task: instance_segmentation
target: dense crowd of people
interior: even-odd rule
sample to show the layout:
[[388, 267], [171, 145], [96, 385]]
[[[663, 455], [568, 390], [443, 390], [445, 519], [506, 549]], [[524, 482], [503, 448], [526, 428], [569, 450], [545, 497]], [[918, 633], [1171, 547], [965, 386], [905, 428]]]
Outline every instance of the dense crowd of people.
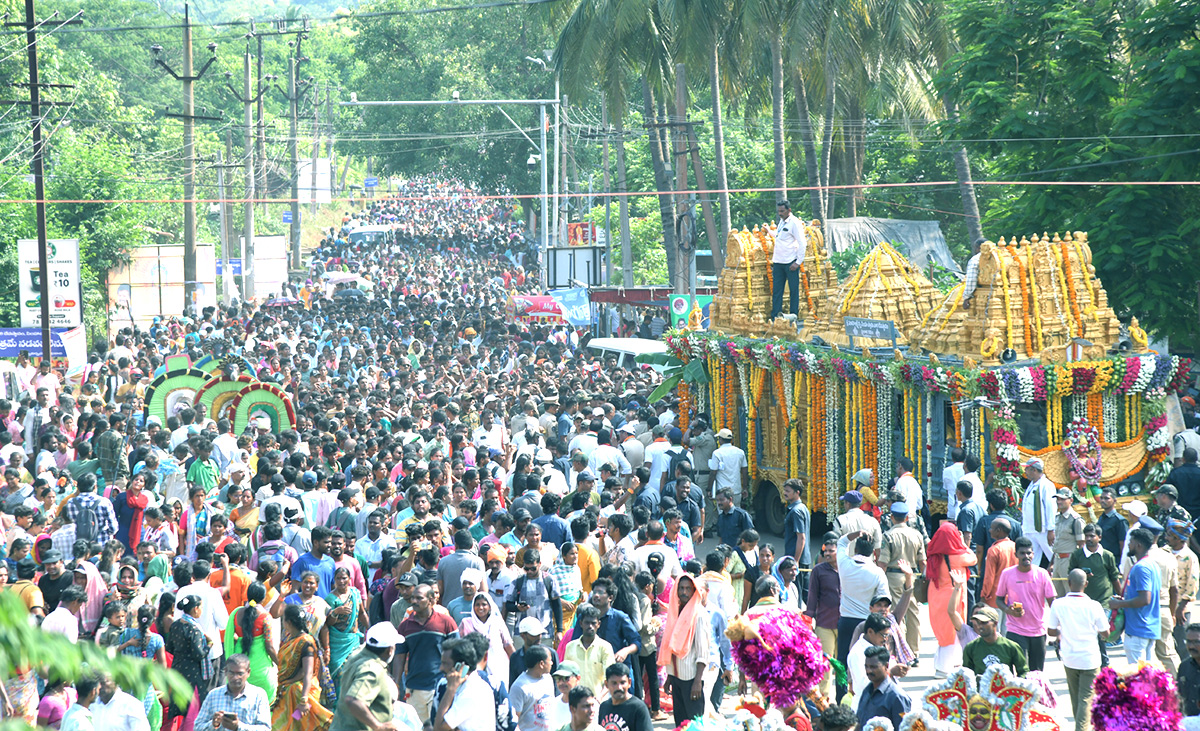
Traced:
[[[783, 548], [778, 556], [741, 505], [749, 487], [746, 454], [702, 413], [679, 417], [674, 397], [648, 402], [660, 376], [652, 369], [599, 360], [586, 349], [587, 335], [560, 324], [525, 323], [505, 313], [510, 294], [539, 292], [536, 249], [505, 200], [478, 196], [461, 182], [421, 177], [346, 217], [314, 248], [310, 274], [290, 287], [299, 304], [274, 308], [245, 302], [125, 330], [92, 355], [82, 380], [69, 381], [48, 362], [17, 361], [26, 401], [0, 403], [0, 519], [5, 532], [3, 580], [43, 630], [174, 668], [196, 689], [190, 703], [178, 704], [148, 688], [121, 688], [101, 674], [73, 681], [19, 668], [3, 683], [3, 716], [62, 729], [372, 731], [647, 731], [670, 711], [675, 725], [721, 707], [726, 691], [748, 689], [734, 664], [724, 629], [737, 617], [784, 606], [808, 616], [826, 654], [844, 667], [795, 710], [795, 725], [841, 731], [882, 715], [897, 725], [912, 702], [894, 682], [918, 664], [921, 631], [914, 592], [926, 589], [939, 673], [1003, 663], [1022, 675], [1045, 667], [1047, 633], [1055, 637], [1078, 707], [1107, 653], [1108, 609], [1125, 608], [1124, 652], [1132, 660], [1158, 657], [1179, 671], [1188, 715], [1198, 714], [1200, 625], [1188, 624], [1187, 605], [1196, 593], [1197, 560], [1187, 547], [1191, 523], [1166, 486], [1158, 492], [1165, 525], [1142, 515], [1132, 531], [1108, 500], [1105, 516], [1087, 526], [1029, 462], [1027, 498], [1045, 502], [1013, 521], [1003, 494], [984, 490], [977, 456], [952, 449], [950, 518], [935, 526], [908, 457], [898, 457], [896, 475], [855, 474], [831, 531], [815, 539], [802, 480], [788, 480]], [[146, 415], [146, 387], [178, 353], [221, 358], [227, 369], [282, 387], [296, 408], [292, 425], [256, 414], [243, 432], [199, 403], [173, 402], [165, 419]], [[650, 314], [619, 323], [627, 335], [660, 336], [666, 321]], [[391, 227], [381, 237], [354, 237], [367, 224]], [[1196, 451], [1184, 450], [1178, 470], [1196, 469]]]

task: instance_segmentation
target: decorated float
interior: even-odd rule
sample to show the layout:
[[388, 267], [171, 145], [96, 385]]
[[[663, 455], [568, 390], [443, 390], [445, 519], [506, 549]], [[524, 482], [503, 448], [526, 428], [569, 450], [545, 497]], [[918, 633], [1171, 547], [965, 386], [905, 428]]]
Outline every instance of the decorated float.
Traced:
[[271, 431], [276, 434], [294, 427], [296, 420], [294, 407], [289, 396], [276, 385], [264, 382], [255, 377], [252, 364], [240, 356], [217, 356], [209, 353], [193, 364], [187, 355], [170, 356], [166, 360], [166, 370], [149, 385], [145, 397], [145, 417], [156, 416], [162, 424], [185, 407], [203, 405], [209, 418], [217, 419], [228, 418], [239, 433], [258, 417], [267, 417]]
[[941, 473], [953, 443], [981, 457], [981, 476], [994, 469], [993, 485], [1006, 490], [1015, 506], [1022, 491], [1021, 464], [1030, 456], [1042, 457], [1049, 480], [1074, 490], [1085, 518], [1101, 488], [1113, 485], [1121, 503], [1148, 497], [1168, 472], [1167, 400], [1184, 385], [1190, 361], [1149, 351], [1147, 337], [1134, 320], [1126, 327], [1117, 321], [1092, 262], [1086, 234], [1046, 235], [982, 244], [976, 277], [943, 295], [893, 245], [878, 244], [844, 281], [839, 281], [828, 259], [818, 221], [806, 227], [809, 244], [801, 271], [800, 313], [786, 313], [769, 323], [772, 239], [768, 226], [730, 233], [709, 330], [675, 330], [663, 335], [671, 351], [683, 361], [703, 363], [702, 377], [685, 378], [678, 386], [683, 415], [709, 412], [713, 429], [730, 428], [747, 453], [755, 507], [769, 529], [780, 530], [783, 521], [782, 482], [794, 476], [806, 479], [808, 508], [830, 520], [853, 474], [868, 467], [883, 484], [895, 474], [895, 456], [908, 455], [936, 514], [946, 509]]

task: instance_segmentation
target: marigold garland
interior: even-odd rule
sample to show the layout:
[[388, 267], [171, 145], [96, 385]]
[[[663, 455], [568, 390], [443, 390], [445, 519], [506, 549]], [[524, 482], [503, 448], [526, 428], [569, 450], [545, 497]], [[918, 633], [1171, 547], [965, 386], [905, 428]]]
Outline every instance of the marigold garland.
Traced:
[[856, 298], [867, 278], [867, 273], [870, 267], [875, 261], [878, 255], [878, 250], [875, 250], [865, 259], [858, 266], [846, 295], [840, 305], [839, 310], [842, 314], [847, 313], [851, 304]]
[[677, 388], [679, 401], [678, 420], [678, 427], [685, 433], [687, 432], [692, 404], [691, 399], [691, 389], [687, 383], [680, 381]]
[[[800, 277], [810, 315], [816, 315], [815, 308], [810, 289], [810, 285], [807, 271], [802, 262], [800, 268]], [[803, 319], [799, 317], [799, 313], [795, 313], [798, 319]]]
[[1070, 260], [1066, 241], [1061, 241], [1059, 247], [1059, 268], [1060, 276], [1064, 278], [1065, 282], [1064, 296], [1069, 303], [1069, 309], [1076, 325], [1077, 337], [1084, 337], [1084, 327], [1083, 318], [1079, 307], [1070, 265]]
[[912, 289], [915, 296], [921, 296], [920, 287], [912, 277], [903, 265], [903, 259], [895, 249], [889, 244], [885, 242], [881, 246], [882, 250], [887, 253], [895, 266]]
[[[724, 337], [718, 334], [670, 332], [666, 337], [670, 350], [682, 359], [706, 358], [710, 378], [707, 391], [686, 383], [679, 388], [681, 425], [686, 425], [697, 408], [711, 412], [715, 428], [739, 429], [739, 395], [748, 412], [753, 404], [756, 421], [766, 378], [770, 377], [782, 402], [776, 406], [784, 416], [787, 432], [771, 434], [773, 448], [786, 442], [788, 475], [806, 475], [813, 485], [814, 504], [830, 505], [845, 486], [842, 479], [861, 467], [876, 469], [881, 477], [890, 474], [889, 456], [905, 453], [917, 463], [914, 473], [930, 478], [930, 435], [934, 416], [932, 394], [941, 394], [956, 400], [981, 396], [1007, 400], [1010, 404], [1046, 402], [1046, 434], [1058, 444], [1065, 419], [1062, 397], [1071, 397], [1071, 417], [1087, 417], [1104, 436], [1106, 445], [1118, 436], [1146, 441], [1152, 472], [1146, 484], [1161, 479], [1169, 443], [1162, 420], [1164, 394], [1185, 383], [1190, 363], [1182, 359], [1151, 354], [1068, 363], [976, 370], [893, 361], [864, 360], [852, 354], [818, 350], [799, 345]], [[946, 428], [965, 444], [985, 445], [987, 412], [962, 414], [952, 409]], [[890, 449], [893, 401], [887, 396], [897, 387], [901, 389], [903, 451]], [[759, 435], [765, 425], [753, 423], [748, 443], [761, 474]], [[999, 445], [993, 430], [993, 447]]]

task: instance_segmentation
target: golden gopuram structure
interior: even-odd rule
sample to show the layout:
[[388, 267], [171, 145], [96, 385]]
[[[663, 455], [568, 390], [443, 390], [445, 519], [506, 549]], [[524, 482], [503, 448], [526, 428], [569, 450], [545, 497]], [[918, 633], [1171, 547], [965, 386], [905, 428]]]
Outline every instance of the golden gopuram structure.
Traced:
[[[999, 365], [1007, 355], [1009, 359], [1036, 358], [1048, 364], [1072, 359], [1100, 358], [1118, 343], [1122, 328], [1107, 300], [1107, 296], [1092, 263], [1092, 254], [1085, 232], [1069, 232], [1062, 236], [1046, 234], [982, 243], [979, 254], [977, 282], [962, 282], [924, 315], [911, 341], [927, 351], [980, 359], [983, 365]], [[1134, 320], [1128, 330], [1135, 351], [1145, 351], [1148, 338]]]
[[[827, 318], [806, 334], [840, 346], [848, 346], [851, 340], [845, 333], [845, 317], [853, 317], [893, 321], [898, 333], [896, 345], [908, 344], [927, 314], [941, 298], [940, 293], [923, 273], [891, 245], [885, 242], [875, 246], [859, 264], [854, 272], [832, 295], [829, 302]], [[892, 345], [891, 341], [855, 337], [855, 347], [882, 347]]]

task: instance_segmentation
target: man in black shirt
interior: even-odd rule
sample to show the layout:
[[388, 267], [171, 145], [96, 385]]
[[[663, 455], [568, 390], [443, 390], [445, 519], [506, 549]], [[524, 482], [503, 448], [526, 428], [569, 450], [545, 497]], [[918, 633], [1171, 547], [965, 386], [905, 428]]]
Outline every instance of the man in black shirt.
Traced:
[[50, 549], [44, 553], [42, 560], [44, 573], [37, 583], [43, 595], [46, 613], [48, 614], [57, 608], [61, 594], [65, 589], [73, 584], [74, 578], [72, 573], [65, 572], [63, 557], [61, 551], [54, 549]]
[[1200, 716], [1200, 623], [1193, 623], [1187, 626], [1185, 637], [1186, 647], [1189, 658], [1180, 665], [1177, 677], [1177, 686], [1179, 690], [1181, 702], [1181, 709], [1184, 716]]
[[653, 726], [649, 710], [643, 701], [629, 694], [631, 682], [629, 667], [623, 663], [618, 662], [607, 666], [605, 685], [610, 694], [609, 698], [601, 704], [597, 716], [597, 722], [606, 731], [652, 731]]
[[1123, 547], [1130, 528], [1124, 517], [1116, 510], [1116, 492], [1111, 488], [1104, 488], [1098, 498], [1098, 503], [1104, 512], [1096, 521], [1097, 526], [1101, 529], [1101, 546], [1119, 560], [1124, 554]]

